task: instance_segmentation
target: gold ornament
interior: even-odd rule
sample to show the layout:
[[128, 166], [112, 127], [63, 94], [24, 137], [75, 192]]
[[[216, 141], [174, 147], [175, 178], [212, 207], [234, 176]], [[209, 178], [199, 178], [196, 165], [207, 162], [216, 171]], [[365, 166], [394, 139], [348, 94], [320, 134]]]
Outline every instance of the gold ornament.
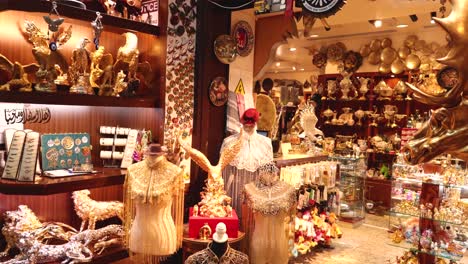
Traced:
[[451, 0], [452, 5], [452, 11], [448, 17], [444, 18], [433, 18], [449, 35], [451, 40], [449, 51], [446, 57], [438, 59], [439, 62], [455, 68], [459, 73], [459, 82], [451, 89], [447, 92], [439, 95], [432, 95], [418, 88], [411, 84], [408, 84], [413, 93], [415, 99], [426, 104], [442, 107], [432, 113], [429, 121], [423, 124], [422, 128], [416, 134], [413, 139], [409, 141], [405, 148], [405, 160], [412, 164], [416, 164], [426, 162], [443, 153], [447, 153], [467, 161], [468, 159], [468, 147], [466, 140], [468, 137], [468, 102], [465, 94], [468, 90], [467, 77], [468, 79], [468, 54], [466, 50], [468, 43], [468, 0]]
[[233, 144], [223, 150], [217, 165], [213, 166], [204, 154], [188, 145], [179, 137], [179, 141], [182, 147], [192, 159], [196, 163], [205, 171], [208, 173], [208, 177], [206, 181], [206, 185], [201, 195], [202, 200], [198, 203], [200, 216], [217, 217], [226, 217], [230, 214], [230, 210], [231, 197], [227, 196], [224, 187], [224, 182], [221, 174], [223, 169], [237, 156], [241, 149], [243, 136], [243, 129], [241, 129], [239, 137]]
[[100, 202], [93, 200], [89, 197], [91, 191], [84, 189], [86, 190], [82, 190], [73, 192], [72, 197], [73, 198], [75, 211], [82, 221], [80, 231], [83, 231], [85, 227], [87, 221], [89, 221], [88, 225], [88, 229], [94, 230], [96, 221], [103, 220], [116, 216], [120, 218], [123, 222], [123, 203], [114, 201], [108, 202]]
[[407, 56], [411, 54], [411, 50], [408, 47], [404, 46], [402, 47], [398, 50], [398, 56], [402, 59], [406, 59]]
[[[32, 43], [33, 47], [32, 52], [39, 65], [39, 68], [36, 74], [38, 81], [34, 88], [38, 91], [47, 92], [56, 92], [56, 85], [54, 81], [57, 77], [57, 72], [55, 66], [57, 57], [54, 50], [53, 53], [50, 47], [49, 49], [49, 41], [49, 36], [45, 34], [31, 21], [25, 21], [25, 34], [29, 37], [28, 40]], [[56, 39], [58, 40], [53, 45], [54, 49], [56, 49], [67, 42], [71, 37], [72, 31], [72, 26], [70, 25], [67, 30], [58, 30]]]
[[408, 55], [405, 61], [406, 67], [411, 70], [413, 70], [418, 69], [421, 63], [421, 62], [420, 58], [416, 55], [415, 54], [412, 54]]
[[69, 67], [68, 74], [69, 81], [71, 85], [69, 93], [88, 94], [94, 94], [93, 90], [89, 82], [89, 75], [88, 71], [90, 64], [90, 52], [85, 48], [90, 42], [87, 38], [83, 38], [80, 42], [79, 47], [73, 50], [71, 61], [71, 66]]

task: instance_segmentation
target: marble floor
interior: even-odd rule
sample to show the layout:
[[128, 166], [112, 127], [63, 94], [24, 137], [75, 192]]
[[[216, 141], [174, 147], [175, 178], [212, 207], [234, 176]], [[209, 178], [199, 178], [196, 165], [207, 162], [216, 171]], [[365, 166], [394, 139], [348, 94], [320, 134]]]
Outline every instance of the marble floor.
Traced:
[[[333, 240], [333, 249], [329, 249], [315, 250], [307, 255], [291, 260], [289, 264], [306, 264], [310, 263], [331, 264], [386, 264], [389, 259], [394, 260], [396, 256], [401, 256], [406, 250], [386, 244], [389, 240], [387, 231], [388, 223], [388, 218], [384, 216], [367, 215], [363, 223], [353, 225], [348, 223], [340, 222], [340, 226], [343, 232], [343, 238]], [[468, 256], [466, 253], [465, 256], [458, 264], [468, 264]]]

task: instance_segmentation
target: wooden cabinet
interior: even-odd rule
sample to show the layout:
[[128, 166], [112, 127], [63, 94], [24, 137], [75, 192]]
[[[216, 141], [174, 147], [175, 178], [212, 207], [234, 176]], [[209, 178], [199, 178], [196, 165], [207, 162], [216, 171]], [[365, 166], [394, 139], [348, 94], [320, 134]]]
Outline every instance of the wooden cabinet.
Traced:
[[[160, 4], [159, 15], [160, 27], [103, 14], [102, 22], [104, 27], [99, 43], [115, 58], [119, 48], [125, 44], [125, 39], [121, 34], [130, 31], [138, 36], [139, 62], [148, 61], [152, 70], [152, 80], [148, 86], [141, 90], [133, 97], [104, 97], [93, 95], [68, 94], [68, 86], [58, 86], [57, 93], [0, 91], [0, 103], [22, 103], [26, 107], [49, 107], [51, 117], [47, 123], [24, 123], [24, 129], [31, 129], [40, 133], [59, 133], [88, 132], [91, 138], [93, 163], [100, 174], [54, 179], [39, 177], [32, 183], [22, 183], [0, 179], [0, 215], [9, 210], [16, 210], [19, 205], [24, 204], [31, 208], [41, 221], [59, 221], [79, 228], [80, 220], [74, 211], [70, 192], [86, 188], [91, 188], [91, 198], [102, 201], [111, 200], [123, 200], [122, 184], [125, 178], [125, 170], [100, 168], [101, 162], [99, 158], [99, 126], [118, 126], [139, 129], [151, 129], [154, 142], [162, 142], [163, 138], [166, 59], [166, 29], [167, 15], [167, 4]], [[7, 0], [0, 3], [0, 27], [5, 33], [0, 40], [0, 53], [10, 60], [25, 64], [33, 63], [36, 61], [32, 53], [32, 46], [21, 30], [25, 20], [33, 20], [43, 32], [47, 33], [47, 26], [41, 17], [50, 13], [51, 1]], [[72, 53], [81, 38], [93, 39], [93, 30], [90, 23], [97, 17], [95, 11], [64, 5], [60, 1], [57, 10], [65, 20], [64, 25], [73, 25], [72, 38], [57, 53], [63, 60], [65, 65], [69, 65]], [[109, 263], [128, 256], [126, 250], [118, 248], [106, 250], [103, 255], [95, 259], [95, 263]], [[3, 249], [4, 239], [0, 233], [0, 249]], [[0, 80], [5, 77], [0, 69]], [[34, 73], [31, 78], [34, 83]], [[0, 149], [5, 148], [0, 144]], [[67, 68], [61, 68], [66, 72]]]
[[366, 178], [365, 183], [365, 200], [374, 202], [374, 206], [380, 206], [388, 210], [391, 206], [391, 192], [392, 184], [390, 180], [377, 179], [371, 178]]

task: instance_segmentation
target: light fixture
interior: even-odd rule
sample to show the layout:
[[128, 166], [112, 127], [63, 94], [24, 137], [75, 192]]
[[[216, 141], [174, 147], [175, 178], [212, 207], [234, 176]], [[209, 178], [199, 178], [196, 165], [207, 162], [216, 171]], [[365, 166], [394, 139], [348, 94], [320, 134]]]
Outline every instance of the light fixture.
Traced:
[[293, 52], [297, 50], [295, 47], [291, 47], [290, 49], [289, 47], [289, 51]]
[[294, 67], [293, 65], [292, 70], [295, 71], [296, 69], [295, 65]]
[[375, 20], [374, 23], [373, 23], [376, 28], [378, 28], [382, 27], [382, 20]]
[[280, 66], [280, 62], [276, 62], [276, 66], [279, 67]]
[[435, 24], [435, 20], [432, 18], [437, 17], [437, 12], [434, 11], [430, 13], [431, 20], [430, 21], [431, 24]]
[[406, 24], [399, 24], [395, 27], [400, 28], [405, 28], [409, 26]]
[[311, 35], [310, 34], [309, 38], [316, 38], [320, 36], [316, 34], [315, 34]]
[[302, 71], [306, 70], [303, 68], [298, 69], [301, 71]]

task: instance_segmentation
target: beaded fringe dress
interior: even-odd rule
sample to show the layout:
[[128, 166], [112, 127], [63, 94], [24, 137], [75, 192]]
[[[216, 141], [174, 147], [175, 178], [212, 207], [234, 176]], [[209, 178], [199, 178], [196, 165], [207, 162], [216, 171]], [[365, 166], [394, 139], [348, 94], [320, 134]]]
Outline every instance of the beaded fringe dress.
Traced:
[[138, 263], [158, 263], [174, 253], [182, 246], [183, 230], [184, 189], [183, 172], [180, 168], [168, 161], [165, 156], [161, 156], [154, 159], [149, 157], [143, 161], [131, 165], [128, 169], [124, 186], [124, 203], [125, 215], [124, 224], [126, 245], [130, 252], [131, 258]]

